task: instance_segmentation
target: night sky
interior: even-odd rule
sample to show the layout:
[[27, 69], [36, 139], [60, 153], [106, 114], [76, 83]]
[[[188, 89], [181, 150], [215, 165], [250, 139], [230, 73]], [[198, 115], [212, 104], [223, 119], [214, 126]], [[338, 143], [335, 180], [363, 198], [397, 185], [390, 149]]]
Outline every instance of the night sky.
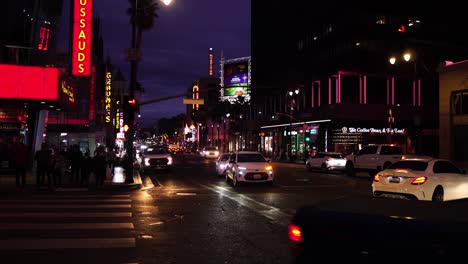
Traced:
[[[250, 56], [250, 0], [174, 0], [170, 6], [166, 6], [161, 2], [157, 20], [154, 29], [144, 32], [142, 43], [142, 58], [139, 68], [138, 79], [145, 88], [145, 95], [140, 99], [143, 101], [183, 93], [195, 79], [208, 75], [208, 48], [213, 48], [215, 52], [215, 75], [219, 78], [219, 64], [221, 49], [226, 59]], [[112, 63], [124, 73], [125, 79], [129, 80], [129, 64], [125, 60], [124, 50], [131, 46], [131, 28], [126, 10], [129, 6], [128, 0], [94, 0], [94, 13], [101, 18], [101, 25], [106, 53], [111, 56]], [[182, 98], [178, 98], [159, 103], [142, 106], [140, 123], [144, 126], [152, 126], [160, 118], [176, 116], [181, 113], [185, 113], [185, 107], [182, 103]], [[64, 21], [61, 27], [66, 29]], [[65, 3], [65, 9], [70, 3]]]

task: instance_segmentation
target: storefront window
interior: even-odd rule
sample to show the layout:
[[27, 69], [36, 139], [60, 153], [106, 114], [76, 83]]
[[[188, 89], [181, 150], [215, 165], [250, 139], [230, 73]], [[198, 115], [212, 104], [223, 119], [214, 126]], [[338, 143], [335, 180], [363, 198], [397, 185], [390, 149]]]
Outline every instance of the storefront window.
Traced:
[[452, 110], [452, 114], [459, 115], [464, 115], [468, 114], [468, 90], [465, 90], [461, 91], [456, 91], [452, 93], [451, 100]]

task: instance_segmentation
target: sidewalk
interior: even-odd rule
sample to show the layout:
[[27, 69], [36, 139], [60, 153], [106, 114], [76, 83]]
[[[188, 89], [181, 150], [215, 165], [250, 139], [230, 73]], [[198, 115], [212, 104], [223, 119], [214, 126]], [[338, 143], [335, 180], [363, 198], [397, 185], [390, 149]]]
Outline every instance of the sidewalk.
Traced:
[[[143, 186], [143, 182], [138, 171], [134, 169], [133, 183], [129, 184], [125, 183], [125, 177], [123, 169], [120, 167], [115, 167], [114, 172], [114, 176], [112, 176], [110, 169], [107, 170], [107, 174], [102, 189], [97, 190], [111, 191], [125, 191], [141, 189]], [[95, 185], [95, 177], [92, 173], [89, 178], [88, 186], [80, 186], [80, 184], [71, 182], [70, 176], [66, 175], [62, 176], [62, 187], [54, 188], [55, 191], [81, 191], [96, 190]], [[4, 192], [8, 190], [16, 191], [16, 178], [14, 172], [1, 172], [5, 174], [0, 174], [0, 191]], [[47, 177], [45, 177], [45, 185], [38, 187], [36, 184], [36, 177], [35, 170], [27, 171], [26, 176], [26, 190], [30, 189], [45, 190], [50, 190], [47, 181]], [[145, 187], [151, 187], [152, 182], [149, 179], [150, 183], [146, 181]]]

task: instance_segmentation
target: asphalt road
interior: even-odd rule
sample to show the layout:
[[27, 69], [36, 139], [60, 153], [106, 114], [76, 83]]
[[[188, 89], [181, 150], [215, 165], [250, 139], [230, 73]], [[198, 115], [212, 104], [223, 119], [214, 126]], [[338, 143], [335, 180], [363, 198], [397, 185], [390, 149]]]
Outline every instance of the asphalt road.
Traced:
[[61, 192], [45, 190], [5, 194], [0, 197], [0, 255], [3, 263], [291, 263], [287, 227], [296, 209], [303, 205], [319, 204], [345, 198], [361, 198], [371, 200], [369, 177], [349, 178], [340, 173], [307, 172], [301, 164], [273, 163], [276, 177], [275, 186], [253, 184], [234, 188], [225, 182], [224, 178], [216, 175], [213, 160], [206, 160], [194, 155], [187, 155], [182, 159], [176, 159], [174, 169], [170, 172], [145, 173], [142, 177], [145, 183], [152, 182], [155, 187], [126, 192], [94, 191], [76, 191], [66, 190]]

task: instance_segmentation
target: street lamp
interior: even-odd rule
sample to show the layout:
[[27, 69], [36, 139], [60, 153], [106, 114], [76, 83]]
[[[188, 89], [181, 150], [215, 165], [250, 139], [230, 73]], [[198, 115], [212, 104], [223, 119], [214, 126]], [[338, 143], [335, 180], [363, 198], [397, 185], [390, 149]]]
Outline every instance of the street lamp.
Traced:
[[408, 62], [411, 58], [411, 53], [407, 52], [403, 55], [404, 60]]
[[289, 155], [289, 160], [292, 161], [292, 146], [293, 141], [292, 136], [293, 138], [292, 128], [293, 112], [296, 102], [294, 97], [299, 94], [300, 91], [297, 87], [294, 91], [292, 90], [291, 89], [288, 93], [291, 98], [290, 99], [290, 115], [289, 113], [290, 121], [290, 129], [289, 133], [290, 133], [289, 137], [290, 145], [288, 153]]
[[172, 0], [162, 0], [163, 3], [167, 6], [171, 4], [172, 2]]
[[396, 58], [395, 57], [391, 57], [389, 60], [390, 64], [394, 65], [396, 61]]

